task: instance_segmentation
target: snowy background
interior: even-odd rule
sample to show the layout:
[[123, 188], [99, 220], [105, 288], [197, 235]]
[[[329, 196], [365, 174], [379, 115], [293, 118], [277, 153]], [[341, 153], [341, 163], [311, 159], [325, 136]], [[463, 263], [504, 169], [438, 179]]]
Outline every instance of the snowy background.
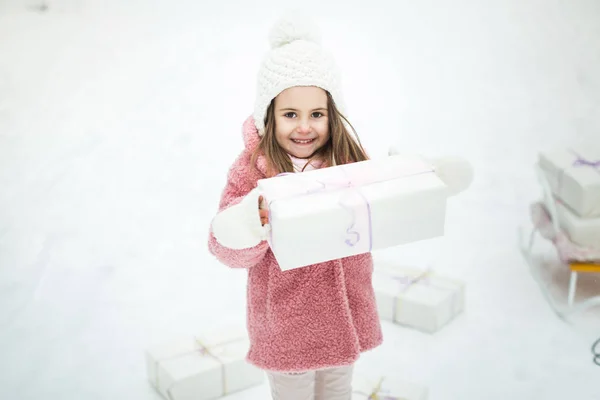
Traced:
[[[37, 0], [0, 0], [0, 399], [159, 399], [147, 382], [143, 350], [152, 344], [226, 323], [245, 323], [245, 273], [221, 266], [207, 251], [207, 234], [229, 166], [242, 147], [241, 124], [252, 111], [256, 71], [268, 45], [267, 32], [273, 22], [291, 1], [46, 0], [46, 11]], [[300, 6], [313, 11], [322, 28], [324, 42], [341, 65], [349, 116], [370, 153], [384, 157], [389, 145], [429, 155], [449, 154], [467, 156], [477, 172], [471, 190], [450, 201], [445, 238], [375, 253], [377, 257], [424, 267], [431, 264], [440, 272], [467, 282], [467, 311], [433, 336], [384, 323], [385, 344], [359, 360], [360, 368], [429, 386], [431, 400], [522, 399], [600, 399], [600, 368], [592, 363], [591, 343], [600, 335], [600, 306], [562, 322], [550, 308], [517, 248], [517, 226], [528, 223], [527, 208], [540, 192], [531, 169], [538, 150], [567, 145], [600, 145], [600, 2], [595, 0], [381, 1], [305, 1]], [[544, 284], [560, 303], [566, 298], [566, 272], [555, 262], [552, 247], [539, 245]], [[600, 278], [582, 278], [577, 300], [600, 291]], [[268, 398], [267, 386], [230, 396], [237, 400]]]

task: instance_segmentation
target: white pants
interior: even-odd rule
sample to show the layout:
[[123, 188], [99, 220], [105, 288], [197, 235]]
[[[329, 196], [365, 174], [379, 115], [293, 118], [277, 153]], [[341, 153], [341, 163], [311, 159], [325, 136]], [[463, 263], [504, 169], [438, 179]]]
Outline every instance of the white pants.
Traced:
[[267, 371], [269, 381], [273, 400], [351, 400], [352, 390], [351, 384], [353, 371], [353, 366], [341, 367], [295, 374]]

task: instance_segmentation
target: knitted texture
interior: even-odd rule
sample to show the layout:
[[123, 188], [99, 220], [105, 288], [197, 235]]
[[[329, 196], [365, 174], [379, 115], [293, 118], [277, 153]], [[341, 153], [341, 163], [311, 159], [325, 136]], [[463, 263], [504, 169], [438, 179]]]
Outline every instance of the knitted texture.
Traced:
[[[233, 250], [221, 245], [210, 232], [207, 247], [216, 258], [229, 267], [247, 269], [248, 276], [247, 291], [247, 322], [250, 344], [247, 360], [258, 367], [267, 370], [285, 372], [301, 372], [353, 364], [359, 357], [360, 353], [374, 348], [382, 343], [382, 335], [372, 283], [373, 261], [370, 253], [340, 259], [282, 272], [267, 242], [263, 241], [249, 249]], [[237, 204], [256, 186], [258, 180], [266, 176], [266, 163], [264, 157], [258, 157], [256, 168], [250, 164], [251, 157], [259, 142], [259, 135], [252, 116], [243, 125], [245, 148], [229, 170], [228, 180], [220, 201], [219, 211]]]
[[269, 103], [280, 93], [286, 89], [297, 86], [316, 86], [330, 92], [339, 110], [344, 114], [344, 104], [342, 96], [339, 70], [331, 54], [324, 50], [320, 44], [320, 33], [317, 25], [311, 19], [295, 14], [289, 14], [281, 18], [270, 31], [269, 38], [272, 47], [263, 60], [258, 73], [255, 106], [253, 115], [259, 135], [264, 135], [264, 120]]

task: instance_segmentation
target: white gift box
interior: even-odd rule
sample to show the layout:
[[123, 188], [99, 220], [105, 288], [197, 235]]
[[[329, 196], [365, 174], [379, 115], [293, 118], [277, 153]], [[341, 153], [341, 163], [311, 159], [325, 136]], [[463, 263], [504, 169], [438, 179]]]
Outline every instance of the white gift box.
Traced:
[[560, 226], [567, 234], [572, 242], [582, 246], [597, 248], [600, 248], [600, 217], [592, 218], [582, 218], [577, 215], [570, 209], [559, 201], [556, 201], [556, 207]]
[[258, 181], [258, 188], [268, 204], [270, 227], [269, 243], [282, 271], [305, 266], [444, 235], [446, 203], [448, 192], [447, 187], [435, 173], [431, 165], [416, 157], [391, 156], [382, 159], [372, 160], [292, 174], [288, 174]]
[[465, 286], [463, 282], [443, 277], [431, 272], [384, 262], [375, 261], [373, 283], [379, 315], [382, 319], [430, 333], [436, 332], [462, 312], [465, 306]]
[[428, 392], [427, 387], [413, 383], [391, 378], [379, 378], [375, 379], [358, 373], [353, 375], [352, 386], [352, 400], [368, 400], [372, 399], [383, 400], [427, 400], [428, 396]]
[[565, 203], [579, 216], [585, 218], [600, 217], [600, 151], [586, 150], [582, 149], [577, 151], [571, 150], [562, 150], [547, 152], [540, 152], [539, 157], [539, 165], [544, 171], [553, 193]]
[[264, 372], [248, 363], [245, 359], [249, 345], [249, 341], [245, 335], [240, 332], [224, 332], [220, 335], [200, 335], [196, 337], [191, 337], [155, 346], [146, 351], [146, 357], [148, 377], [151, 383], [160, 394], [167, 400], [207, 400], [216, 398], [261, 384], [264, 379]]

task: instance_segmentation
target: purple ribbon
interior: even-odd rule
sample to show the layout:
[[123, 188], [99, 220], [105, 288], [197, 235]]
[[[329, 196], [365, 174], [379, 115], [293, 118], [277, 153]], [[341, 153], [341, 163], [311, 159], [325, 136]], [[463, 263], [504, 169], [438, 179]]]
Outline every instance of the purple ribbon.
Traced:
[[416, 283], [428, 283], [429, 280], [428, 271], [419, 276], [413, 278], [408, 276], [402, 276], [392, 275], [391, 279], [400, 283], [404, 285], [412, 286]]
[[[364, 203], [366, 209], [367, 223], [367, 232], [369, 243], [369, 248], [368, 252], [372, 251], [372, 221], [371, 206], [368, 200], [351, 180], [344, 182], [339, 182], [329, 183], [318, 180], [312, 181], [320, 185], [319, 187], [306, 190], [305, 194], [307, 195], [328, 190], [335, 188], [352, 188], [357, 189], [353, 192], [359, 195]], [[357, 221], [356, 209], [351, 205], [344, 204], [344, 197], [342, 197], [338, 203], [341, 207], [348, 211], [351, 217], [351, 221], [346, 229], [347, 238], [344, 241], [347, 246], [352, 247], [356, 246], [362, 239], [361, 233], [354, 229]], [[293, 173], [286, 173], [279, 173], [277, 176], [296, 175]], [[271, 220], [271, 207], [269, 207], [269, 223]], [[272, 228], [270, 234], [271, 244], [273, 241]]]
[[573, 162], [573, 166], [575, 167], [580, 166], [588, 166], [596, 169], [600, 168], [600, 160], [595, 161], [591, 161], [584, 158], [578, 155], [577, 156], [577, 160]]
[[[348, 211], [351, 216], [351, 221], [349, 225], [346, 230], [348, 237], [345, 242], [349, 247], [353, 247], [361, 241], [361, 235], [359, 231], [354, 230], [357, 220], [357, 216], [354, 207], [343, 204], [343, 198], [338, 203], [339, 205]], [[372, 221], [371, 206], [368, 200], [357, 187], [356, 192], [361, 198], [366, 208], [367, 224], [367, 232], [369, 240], [369, 253], [372, 249]]]
[[[579, 155], [575, 150], [569, 149], [569, 152], [573, 154], [576, 159], [571, 165], [573, 167], [590, 167], [594, 169], [600, 174], [600, 160], [594, 161], [590, 161]], [[568, 167], [564, 167], [559, 170], [558, 174], [557, 191], [558, 195], [563, 193], [563, 184], [564, 176]]]

